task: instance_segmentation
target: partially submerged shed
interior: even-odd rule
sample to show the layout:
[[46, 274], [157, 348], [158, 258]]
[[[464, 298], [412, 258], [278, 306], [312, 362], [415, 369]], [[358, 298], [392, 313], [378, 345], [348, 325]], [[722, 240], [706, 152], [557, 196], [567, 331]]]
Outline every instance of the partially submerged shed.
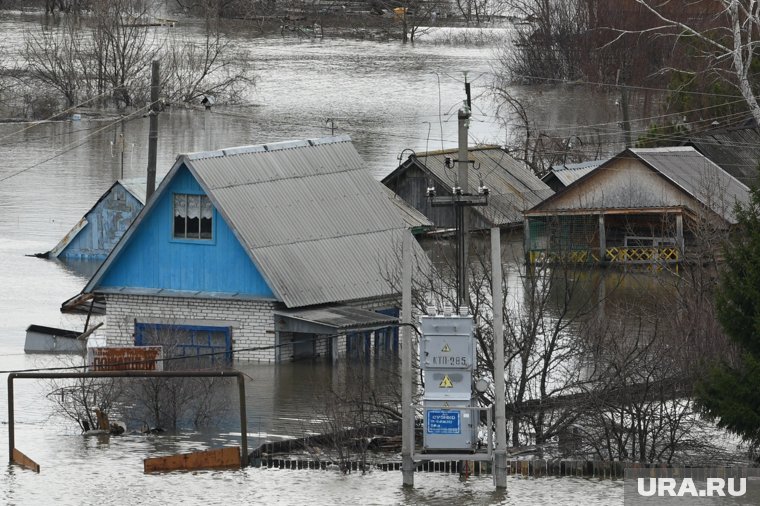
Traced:
[[59, 258], [85, 260], [103, 260], [110, 252], [143, 207], [146, 199], [146, 179], [142, 178], [118, 179], [97, 201], [47, 255], [51, 258]]
[[[469, 147], [468, 156], [471, 163], [467, 185], [459, 185], [465, 193], [477, 194], [482, 184], [489, 189], [488, 206], [471, 208], [471, 229], [485, 229], [496, 225], [503, 228], [522, 226], [523, 211], [531, 208], [554, 193], [551, 189], [527, 168], [509, 156], [507, 152], [498, 146]], [[436, 228], [454, 228], [456, 222], [453, 208], [448, 206], [434, 207], [428, 197], [427, 188], [434, 187], [438, 195], [453, 195], [453, 186], [458, 186], [456, 160], [457, 150], [453, 149], [412, 155], [382, 180], [384, 184], [430, 220]]]

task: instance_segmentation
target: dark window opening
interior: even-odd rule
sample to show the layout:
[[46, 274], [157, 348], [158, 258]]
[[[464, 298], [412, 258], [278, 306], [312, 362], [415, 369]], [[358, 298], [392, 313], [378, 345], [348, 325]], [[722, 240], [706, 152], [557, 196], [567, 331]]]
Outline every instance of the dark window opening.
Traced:
[[209, 198], [203, 195], [174, 194], [174, 218], [173, 235], [176, 238], [191, 239], [212, 239], [213, 223], [213, 207]]

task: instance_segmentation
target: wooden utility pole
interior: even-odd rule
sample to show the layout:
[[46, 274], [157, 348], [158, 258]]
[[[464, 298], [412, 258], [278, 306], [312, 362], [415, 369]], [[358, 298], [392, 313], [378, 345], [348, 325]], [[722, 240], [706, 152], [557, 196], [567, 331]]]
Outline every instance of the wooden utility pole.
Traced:
[[159, 60], [152, 61], [150, 109], [149, 118], [150, 118], [149, 131], [148, 158], [146, 198], [146, 204], [150, 199], [155, 190], [156, 182], [156, 172], [157, 150], [158, 135], [159, 91], [160, 82], [159, 77]]

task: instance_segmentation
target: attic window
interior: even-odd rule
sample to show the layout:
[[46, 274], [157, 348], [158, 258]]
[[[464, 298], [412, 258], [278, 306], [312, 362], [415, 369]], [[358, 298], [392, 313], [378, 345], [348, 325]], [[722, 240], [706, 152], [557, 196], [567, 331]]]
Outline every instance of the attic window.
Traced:
[[174, 216], [173, 237], [179, 239], [212, 239], [212, 232], [213, 208], [210, 199], [205, 195], [174, 194]]

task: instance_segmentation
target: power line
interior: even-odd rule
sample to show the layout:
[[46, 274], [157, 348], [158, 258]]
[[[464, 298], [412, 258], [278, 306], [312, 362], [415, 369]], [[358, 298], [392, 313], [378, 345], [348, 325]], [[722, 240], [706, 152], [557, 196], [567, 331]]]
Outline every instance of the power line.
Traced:
[[72, 106], [45, 119], [33, 122], [28, 126], [0, 137], [0, 141], [30, 129], [38, 125], [54, 120], [55, 118], [72, 111], [100, 98], [113, 91], [113, 89], [109, 89], [109, 90], [78, 104]]
[[[201, 353], [189, 356], [178, 356], [155, 359], [139, 360], [113, 363], [109, 363], [107, 367], [120, 367], [170, 362], [182, 360], [193, 360], [198, 358], [222, 356], [230, 356], [238, 353], [270, 350], [290, 346], [297, 344], [309, 343], [313, 340], [322, 339], [328, 339], [346, 335], [343, 333], [335, 333], [333, 334], [320, 334], [308, 339], [294, 340], [284, 343], [262, 346], [235, 349], [228, 351]], [[46, 372], [76, 370], [88, 369], [92, 366], [85, 365], [77, 366], [74, 365], [70, 366], [66, 366], [39, 368], [35, 368], [12, 370], [0, 370], [0, 374], [4, 374], [34, 372]], [[419, 331], [413, 324], [397, 323], [389, 322], [388, 324], [378, 327], [350, 329], [353, 332], [358, 332], [382, 329], [392, 327], [410, 326], [419, 336]]]
[[0, 179], [0, 183], [40, 166], [64, 154], [85, 144], [93, 136], [123, 121], [127, 121], [134, 118], [135, 116], [152, 105], [148, 104], [125, 117], [112, 122], [92, 132], [79, 142], [71, 145], [51, 156], [26, 168], [17, 171], [1, 178]]

